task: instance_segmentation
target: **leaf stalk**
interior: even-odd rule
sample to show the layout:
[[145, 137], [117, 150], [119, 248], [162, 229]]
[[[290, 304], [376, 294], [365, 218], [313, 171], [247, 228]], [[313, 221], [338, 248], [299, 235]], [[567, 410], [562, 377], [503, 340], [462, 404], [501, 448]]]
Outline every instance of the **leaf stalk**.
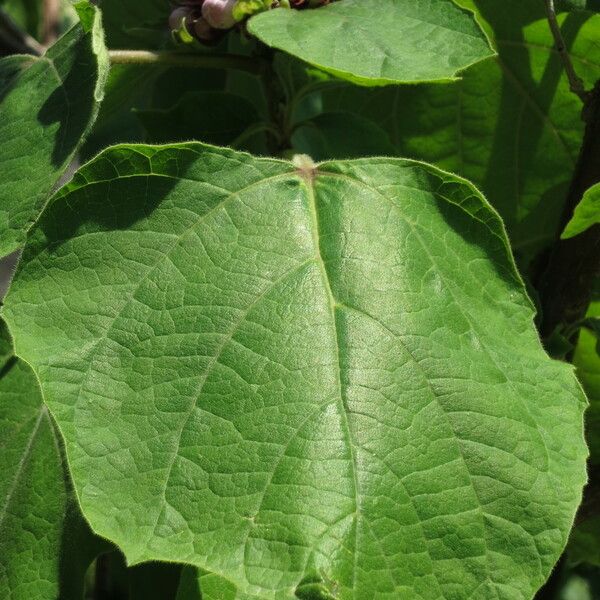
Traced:
[[112, 64], [160, 65], [193, 68], [226, 69], [230, 69], [243, 71], [258, 75], [264, 70], [263, 62], [254, 57], [231, 54], [187, 54], [176, 52], [136, 50], [109, 50], [109, 57]]

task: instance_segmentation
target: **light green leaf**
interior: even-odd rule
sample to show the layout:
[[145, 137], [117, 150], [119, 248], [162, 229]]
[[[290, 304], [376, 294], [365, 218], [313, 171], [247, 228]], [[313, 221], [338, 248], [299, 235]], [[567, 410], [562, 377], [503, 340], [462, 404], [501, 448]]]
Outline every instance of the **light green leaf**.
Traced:
[[487, 40], [470, 13], [458, 7], [450, 0], [342, 0], [314, 10], [298, 11], [281, 9], [264, 12], [254, 16], [248, 22], [249, 31], [268, 45], [282, 50], [341, 78], [363, 85], [381, 85], [404, 82], [452, 80], [460, 70], [491, 55], [491, 51]]
[[[525, 264], [541, 249], [558, 237], [560, 220], [582, 139], [581, 102], [570, 90], [544, 14], [543, 1], [506, 0], [498, 11], [498, 0], [473, 0], [481, 17], [486, 19], [493, 30], [499, 56], [474, 66], [464, 73], [462, 81], [447, 85], [426, 85], [370, 91], [338, 86], [325, 96], [326, 110], [349, 110], [376, 121], [389, 131], [400, 155], [425, 160], [466, 177], [478, 185], [503, 218], [518, 258]], [[600, 77], [600, 16], [582, 12], [574, 12], [560, 17], [563, 29], [576, 70], [590, 89]]]
[[13, 359], [3, 367], [0, 376], [0, 495], [0, 597], [13, 600], [54, 600], [60, 596], [61, 600], [80, 600], [83, 594], [84, 574], [96, 554], [109, 547], [107, 543], [93, 537], [87, 525], [82, 519], [71, 489], [59, 435], [43, 402], [37, 381], [31, 369], [22, 361]]
[[585, 231], [594, 225], [600, 223], [600, 183], [587, 190], [579, 204], [576, 208], [573, 216], [567, 225], [561, 237], [563, 239], [568, 239], [576, 236]]
[[2, 175], [0, 183], [0, 256], [8, 254], [23, 244], [27, 231], [38, 215], [96, 118], [108, 68], [108, 59], [104, 45], [99, 13], [93, 5], [83, 2], [78, 5], [82, 22], [63, 37], [41, 57], [11, 57], [0, 60], [0, 168]]
[[258, 113], [252, 104], [243, 97], [223, 92], [196, 92], [184, 95], [175, 106], [168, 109], [156, 109], [140, 110], [136, 113], [147, 134], [147, 141], [157, 143], [192, 140], [193, 139], [220, 145], [231, 145], [247, 128], [258, 120]]
[[547, 358], [533, 325], [533, 310], [514, 265], [501, 221], [474, 187], [463, 180], [421, 163], [389, 158], [323, 163], [316, 170], [305, 156], [292, 164], [197, 144], [113, 147], [83, 168], [55, 198], [31, 234], [4, 310], [19, 355], [32, 365], [65, 438], [73, 477], [85, 514], [97, 532], [116, 542], [132, 564], [149, 560], [180, 561], [226, 578], [240, 593], [264, 599], [290, 599], [311, 589], [328, 590], [339, 600], [425, 597], [482, 600], [498, 597], [527, 598], [542, 584], [564, 547], [586, 476], [582, 416], [586, 400], [569, 366]]

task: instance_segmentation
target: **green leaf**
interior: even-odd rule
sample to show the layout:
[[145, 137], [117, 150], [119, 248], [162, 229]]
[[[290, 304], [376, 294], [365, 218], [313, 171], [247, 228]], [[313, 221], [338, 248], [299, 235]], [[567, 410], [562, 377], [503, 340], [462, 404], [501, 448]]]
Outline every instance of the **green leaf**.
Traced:
[[108, 57], [104, 46], [99, 13], [91, 4], [84, 2], [77, 5], [82, 22], [63, 37], [40, 58], [17, 56], [0, 60], [0, 169], [3, 174], [0, 184], [0, 256], [8, 254], [23, 244], [27, 231], [39, 213], [91, 127], [97, 115], [108, 68]]
[[[182, 571], [182, 566], [177, 564], [161, 563], [154, 562], [147, 563], [128, 569], [129, 589], [129, 600], [174, 600], [178, 590]], [[207, 600], [199, 597], [195, 600]]]
[[223, 92], [196, 92], [185, 94], [176, 105], [168, 109], [140, 110], [136, 113], [147, 134], [147, 141], [158, 143], [189, 140], [194, 139], [220, 145], [231, 145], [247, 128], [258, 120], [258, 113], [252, 104], [243, 97]]
[[252, 594], [240, 593], [236, 585], [221, 576], [204, 570], [187, 566], [182, 569], [177, 595], [175, 600], [260, 600], [261, 596]]
[[421, 163], [389, 158], [323, 163], [316, 169], [305, 156], [291, 164], [197, 144], [122, 147], [111, 148], [87, 165], [58, 193], [31, 234], [4, 308], [19, 356], [32, 365], [65, 438], [73, 477], [86, 516], [98, 533], [118, 543], [130, 565], [149, 560], [180, 561], [225, 577], [240, 593], [273, 600], [325, 589], [341, 600], [424, 596], [482, 600], [498, 597], [527, 598], [542, 584], [562, 551], [586, 477], [582, 417], [586, 401], [569, 365], [548, 359], [533, 325], [533, 310], [514, 265], [501, 221], [475, 188], [460, 178]]
[[487, 40], [470, 13], [458, 7], [450, 0], [342, 0], [314, 10], [298, 11], [281, 9], [264, 12], [254, 16], [248, 22], [248, 30], [268, 45], [282, 50], [341, 78], [363, 85], [382, 85], [395, 83], [454, 79], [460, 70], [491, 55], [491, 51]]
[[[580, 330], [579, 337], [573, 360], [577, 370], [577, 375], [583, 386], [590, 401], [590, 405], [586, 413], [586, 421], [587, 439], [591, 455], [590, 460], [592, 464], [600, 464], [600, 355], [598, 351], [598, 345], [600, 338], [591, 327], [585, 327]], [[596, 292], [596, 297], [590, 306], [587, 314], [587, 318], [597, 320], [600, 315], [600, 295]]]
[[108, 48], [132, 48], [161, 47], [168, 43], [170, 36], [168, 25], [168, 18], [172, 9], [170, 3], [164, 0], [145, 0], [141, 2], [137, 0], [102, 0], [102, 8]]
[[366, 156], [394, 156], [396, 151], [387, 133], [374, 122], [351, 113], [337, 112], [321, 114], [305, 122], [297, 128], [292, 139], [294, 148], [300, 152], [308, 154], [317, 160], [322, 160], [336, 158], [358, 158]]
[[[524, 264], [558, 236], [561, 216], [583, 136], [580, 101], [570, 90], [544, 14], [543, 1], [506, 0], [499, 11], [497, 0], [473, 0], [481, 17], [486, 19], [493, 30], [498, 57], [476, 65], [465, 72], [462, 81], [447, 85], [426, 85], [370, 91], [338, 86], [325, 96], [325, 109], [352, 111], [377, 122], [390, 132], [399, 155], [425, 160], [466, 177], [478, 185], [503, 218], [518, 258]], [[600, 16], [582, 12], [560, 16], [564, 35], [577, 71], [590, 89], [600, 77]]]
[[54, 600], [60, 596], [61, 600], [81, 600], [83, 593], [84, 575], [90, 563], [97, 554], [107, 548], [108, 544], [94, 537], [81, 516], [72, 492], [59, 435], [43, 402], [36, 378], [30, 367], [20, 360], [13, 359], [3, 367], [0, 376], [0, 495], [0, 597], [15, 600]]
[[560, 239], [568, 239], [576, 236], [585, 231], [594, 225], [600, 223], [600, 184], [598, 184], [587, 190], [578, 206], [576, 208], [573, 216], [567, 225]]
[[573, 564], [585, 563], [597, 566], [600, 566], [600, 516], [592, 516], [576, 526], [573, 531], [569, 543], [569, 559]]

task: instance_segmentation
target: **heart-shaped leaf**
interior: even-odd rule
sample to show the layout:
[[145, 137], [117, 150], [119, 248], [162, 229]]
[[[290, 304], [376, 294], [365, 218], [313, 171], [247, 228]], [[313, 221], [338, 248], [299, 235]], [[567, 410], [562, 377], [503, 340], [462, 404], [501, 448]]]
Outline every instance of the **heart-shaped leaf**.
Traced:
[[282, 50], [337, 76], [362, 85], [381, 85], [395, 83], [454, 79], [459, 71], [493, 54], [488, 41], [470, 13], [458, 7], [450, 0], [342, 0], [314, 10], [300, 11], [278, 9], [261, 13], [251, 18], [248, 24], [249, 31], [268, 45]]
[[110, 149], [82, 169], [55, 198], [31, 234], [4, 310], [19, 355], [32, 365], [66, 441], [73, 476], [85, 515], [100, 534], [118, 543], [131, 563], [155, 559], [194, 564], [228, 580], [242, 597], [287, 598], [326, 594], [343, 600], [426, 596], [457, 599], [526, 598], [544, 581], [564, 546], [585, 478], [586, 449], [581, 426], [585, 399], [570, 367], [547, 358], [533, 325], [533, 310], [514, 265], [501, 221], [475, 188], [462, 179], [421, 163], [387, 157], [314, 165], [305, 156], [290, 164], [197, 144], [121, 147]]

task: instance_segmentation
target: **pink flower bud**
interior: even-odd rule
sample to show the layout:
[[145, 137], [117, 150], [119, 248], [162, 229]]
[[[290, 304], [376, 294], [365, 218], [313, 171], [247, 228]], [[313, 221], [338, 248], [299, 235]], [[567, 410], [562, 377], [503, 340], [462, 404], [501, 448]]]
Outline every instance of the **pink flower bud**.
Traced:
[[233, 16], [233, 8], [237, 0], [204, 0], [202, 7], [202, 15], [211, 27], [218, 29], [228, 29], [232, 27], [237, 23]]

